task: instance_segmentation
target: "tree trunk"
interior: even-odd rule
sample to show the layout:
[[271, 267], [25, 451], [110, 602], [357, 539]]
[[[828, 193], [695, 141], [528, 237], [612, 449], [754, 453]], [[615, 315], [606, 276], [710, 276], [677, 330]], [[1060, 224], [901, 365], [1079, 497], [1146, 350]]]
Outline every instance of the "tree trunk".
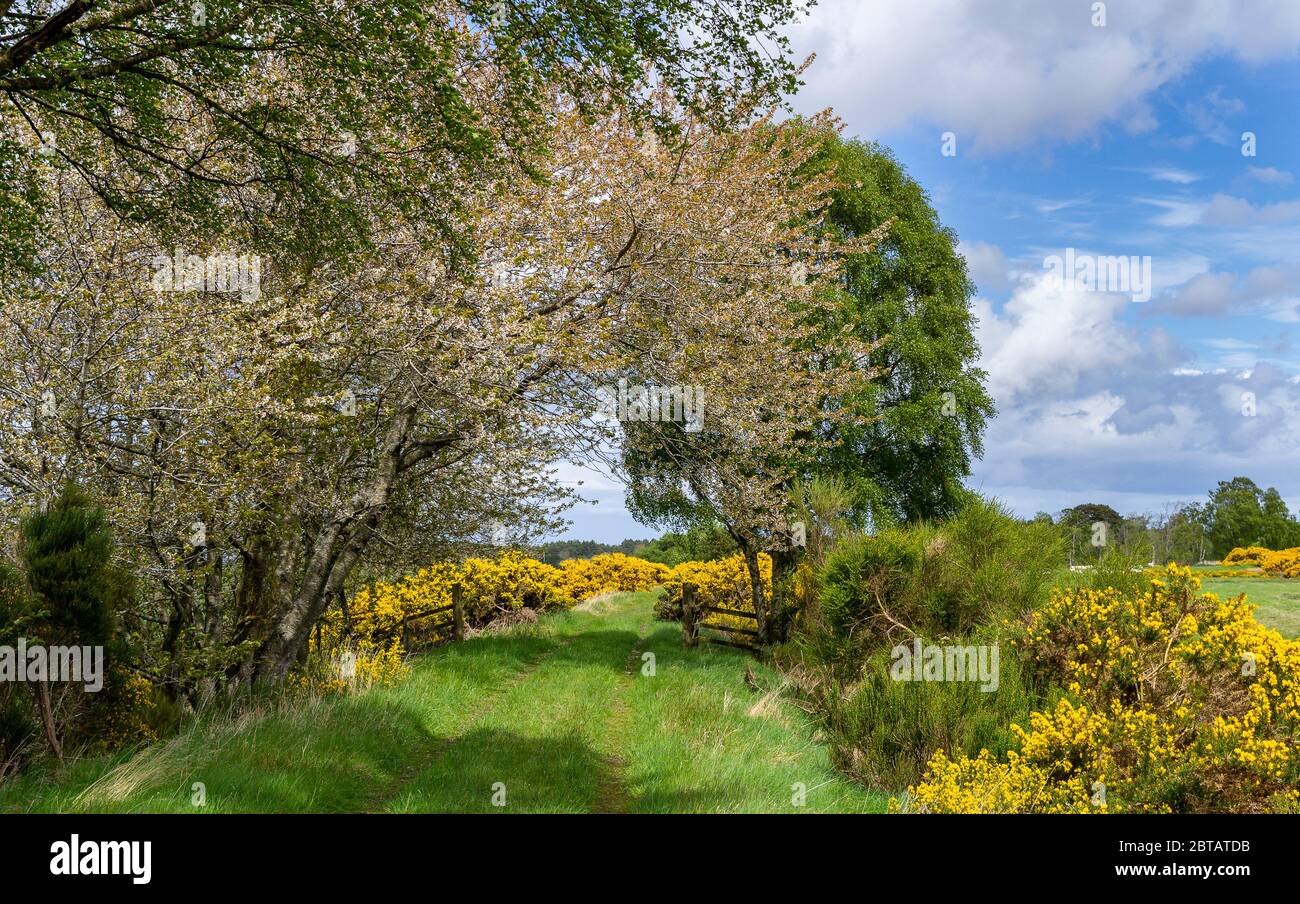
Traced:
[[63, 750], [57, 734], [48, 681], [43, 679], [36, 683], [36, 694], [47, 741], [59, 762], [63, 762]]
[[783, 643], [787, 638], [788, 631], [793, 614], [787, 609], [788, 602], [785, 594], [786, 580], [790, 576], [792, 556], [788, 551], [775, 550], [770, 553], [772, 561], [771, 601], [769, 635], [769, 640], [774, 643]]
[[[215, 650], [221, 645], [224, 635], [224, 623], [222, 617], [223, 587], [223, 573], [221, 553], [210, 546], [207, 550], [208, 571], [205, 576], [203, 597], [204, 601], [203, 623], [205, 647], [209, 650]], [[199, 706], [206, 706], [216, 695], [218, 685], [216, 677], [208, 676], [200, 680], [198, 691]]]
[[348, 509], [334, 514], [317, 533], [308, 553], [296, 591], [276, 609], [267, 636], [255, 656], [254, 682], [278, 685], [283, 682], [308, 638], [312, 627], [339, 591], [369, 543], [382, 518], [398, 478], [406, 466], [403, 460], [408, 436], [415, 422], [416, 411], [413, 404], [405, 404], [398, 410], [389, 426], [374, 471], [354, 496]]
[[[259, 646], [266, 641], [274, 614], [287, 604], [288, 588], [292, 586], [293, 574], [302, 555], [296, 544], [274, 538], [274, 526], [268, 526], [265, 533], [251, 542], [241, 553], [242, 560], [240, 577], [236, 589], [236, 609], [235, 624], [231, 639], [233, 645], [255, 640]], [[250, 655], [229, 670], [227, 675], [230, 691], [252, 683], [256, 669], [256, 655]]]
[[757, 551], [750, 542], [746, 541], [741, 544], [746, 566], [750, 580], [752, 604], [757, 617], [758, 643], [763, 644], [767, 643], [768, 635], [768, 620]]

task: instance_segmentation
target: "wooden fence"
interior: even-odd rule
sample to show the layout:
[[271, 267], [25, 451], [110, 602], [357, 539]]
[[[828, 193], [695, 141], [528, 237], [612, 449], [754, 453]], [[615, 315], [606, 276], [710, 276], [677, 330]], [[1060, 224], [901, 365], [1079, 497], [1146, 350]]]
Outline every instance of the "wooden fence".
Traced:
[[411, 622], [420, 621], [450, 611], [453, 618], [453, 631], [452, 640], [457, 641], [465, 640], [465, 623], [463, 599], [463, 588], [457, 583], [452, 589], [452, 600], [451, 604], [420, 612], [406, 618], [402, 624], [402, 644], [404, 649], [409, 649], [409, 626]]
[[[698, 605], [696, 601], [696, 586], [690, 583], [684, 583], [682, 593], [682, 618], [684, 647], [694, 648], [701, 639], [711, 643], [734, 647], [752, 652], [756, 651], [759, 634], [757, 629], [758, 617], [753, 613], [722, 607]], [[723, 625], [709, 624], [706, 620], [712, 613], [749, 620], [754, 623], [754, 629]], [[701, 635], [700, 629], [727, 633], [733, 637], [720, 637], [709, 634]], [[748, 640], [731, 639], [737, 636]]]

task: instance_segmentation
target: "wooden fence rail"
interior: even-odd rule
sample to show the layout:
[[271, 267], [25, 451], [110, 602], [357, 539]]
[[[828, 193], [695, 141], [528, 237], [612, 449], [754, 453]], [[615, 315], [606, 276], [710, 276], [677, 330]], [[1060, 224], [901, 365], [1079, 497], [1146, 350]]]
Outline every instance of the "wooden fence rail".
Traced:
[[454, 585], [452, 591], [452, 603], [423, 611], [407, 617], [402, 622], [402, 641], [403, 647], [409, 649], [409, 623], [451, 611], [452, 615], [453, 634], [451, 638], [455, 641], [463, 641], [465, 637], [465, 622], [463, 600], [463, 589], [458, 585]]
[[[756, 614], [718, 606], [697, 605], [696, 597], [697, 587], [689, 582], [683, 584], [682, 593], [682, 611], [683, 643], [686, 648], [696, 647], [701, 638], [711, 643], [733, 647], [754, 652], [759, 634], [757, 630], [753, 629], [711, 624], [704, 620], [710, 614], [718, 614], [747, 619], [753, 621], [757, 624], [758, 618]], [[751, 642], [742, 642], [733, 639], [700, 634], [701, 628], [752, 638]]]

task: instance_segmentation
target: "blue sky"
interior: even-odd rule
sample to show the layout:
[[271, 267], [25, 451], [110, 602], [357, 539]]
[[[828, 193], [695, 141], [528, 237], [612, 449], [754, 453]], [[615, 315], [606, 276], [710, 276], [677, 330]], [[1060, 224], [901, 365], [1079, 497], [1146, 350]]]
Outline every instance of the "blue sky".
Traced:
[[[999, 409], [968, 484], [1028, 515], [1086, 501], [1106, 502], [1123, 512], [1155, 512], [1170, 502], [1201, 499], [1216, 481], [1242, 474], [1278, 488], [1294, 507], [1300, 506], [1300, 129], [1300, 1], [1281, 0], [1110, 0], [1102, 26], [1094, 3], [1056, 0], [823, 0], [791, 34], [797, 54], [818, 53], [795, 105], [802, 113], [832, 107], [845, 123], [844, 134], [884, 142], [928, 192], [943, 222], [955, 230], [979, 290], [973, 302], [989, 389]], [[1044, 268], [1044, 259], [1069, 248], [1078, 254], [1151, 258], [1151, 299], [1059, 285]], [[568, 536], [611, 541], [659, 533], [635, 523], [622, 507], [622, 489], [602, 475], [565, 470], [593, 503], [574, 509]], [[1254, 135], [1254, 156], [1242, 154], [1244, 132]], [[956, 155], [943, 154], [944, 132], [955, 138]]]

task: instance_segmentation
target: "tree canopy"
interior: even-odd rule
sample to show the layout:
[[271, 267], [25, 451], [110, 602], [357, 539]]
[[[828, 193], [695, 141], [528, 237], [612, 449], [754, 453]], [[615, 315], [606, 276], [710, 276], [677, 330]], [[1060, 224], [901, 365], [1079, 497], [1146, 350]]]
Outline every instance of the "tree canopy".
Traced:
[[865, 236], [883, 230], [871, 251], [849, 256], [845, 262], [842, 302], [826, 331], [847, 329], [872, 348], [868, 363], [878, 374], [854, 393], [829, 402], [852, 409], [859, 416], [827, 424], [820, 434], [827, 444], [812, 466], [814, 473], [836, 474], [849, 479], [856, 488], [863, 513], [882, 520], [936, 517], [954, 513], [968, 495], [962, 484], [973, 457], [981, 454], [983, 429], [994, 406], [984, 387], [984, 374], [975, 365], [978, 354], [970, 301], [975, 292], [953, 231], [942, 224], [925, 191], [883, 145], [834, 137], [829, 139], [814, 165], [832, 168], [841, 180], [825, 218], [826, 228], [843, 237]]
[[[370, 204], [455, 228], [444, 207], [457, 201], [461, 185], [486, 179], [508, 159], [527, 159], [548, 142], [547, 86], [556, 86], [586, 110], [621, 108], [652, 117], [641, 87], [648, 74], [690, 108], [720, 122], [739, 96], [771, 101], [796, 85], [782, 30], [804, 6], [788, 0], [758, 0], [706, 5], [683, 0], [453, 0], [340, 3], [329, 0], [72, 0], [65, 5], [38, 0], [0, 0], [0, 268], [31, 268], [37, 239], [31, 225], [50, 199], [43, 172], [51, 167], [75, 170], [115, 215], [183, 230], [211, 230], [232, 217], [246, 218], [258, 247], [313, 246], [323, 255], [365, 244], [371, 235]], [[412, 177], [439, 172], [444, 190], [436, 198], [408, 188]], [[480, 91], [484, 71], [493, 72], [491, 92]]]
[[1300, 524], [1291, 514], [1284, 500], [1275, 488], [1262, 489], [1247, 477], [1235, 477], [1228, 481], [1221, 481], [1211, 493], [1202, 513], [1213, 553], [1217, 558], [1225, 555], [1234, 547], [1260, 546], [1272, 549], [1283, 549], [1300, 545]]

